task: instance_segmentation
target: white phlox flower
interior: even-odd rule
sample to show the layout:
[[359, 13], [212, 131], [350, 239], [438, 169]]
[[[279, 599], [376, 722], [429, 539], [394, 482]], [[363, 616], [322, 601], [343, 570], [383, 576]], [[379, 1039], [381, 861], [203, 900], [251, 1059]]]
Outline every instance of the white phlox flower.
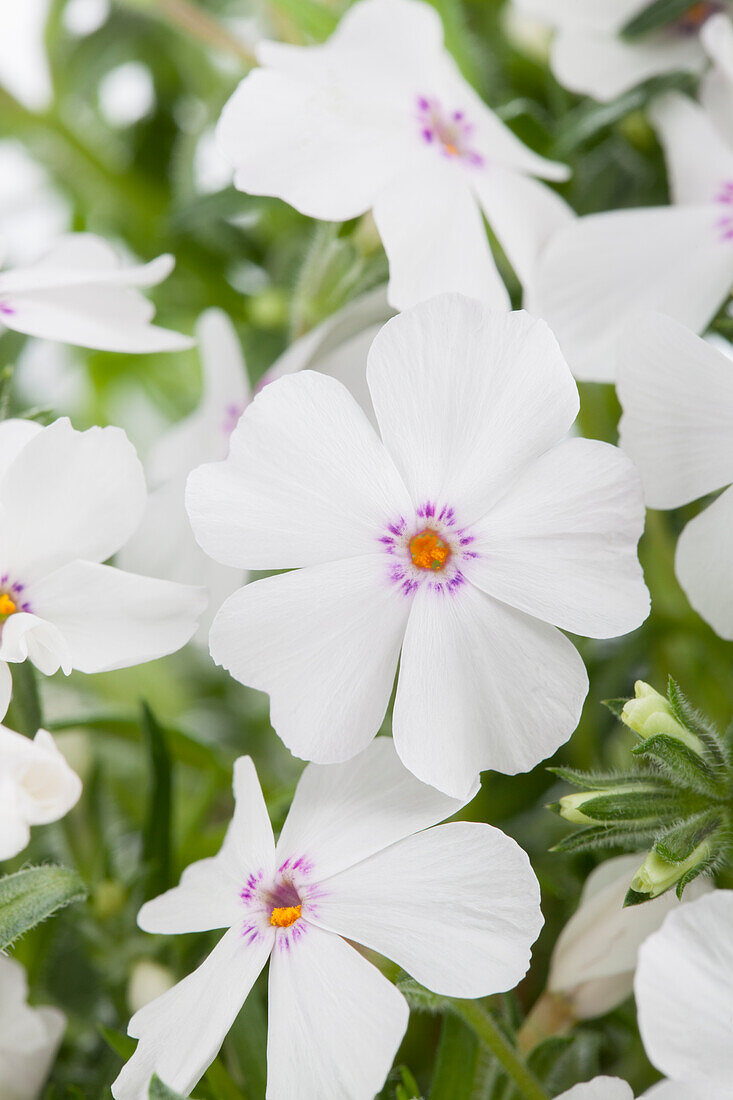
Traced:
[[644, 520], [641, 490], [631, 463], [618, 449], [596, 441], [565, 437], [578, 411], [578, 391], [548, 327], [522, 313], [495, 312], [459, 295], [442, 295], [388, 321], [369, 350], [367, 378], [381, 439], [346, 388], [332, 378], [307, 370], [272, 383], [248, 407], [233, 434], [228, 459], [193, 471], [187, 488], [187, 507], [198, 542], [214, 559], [238, 568], [292, 571], [253, 582], [226, 600], [210, 632], [212, 657], [242, 683], [270, 693], [272, 725], [294, 754], [323, 764], [346, 760], [362, 750], [381, 727], [400, 661], [393, 725], [397, 753], [414, 775], [457, 797], [465, 797], [483, 767], [513, 773], [531, 768], [568, 738], [575, 727], [587, 689], [586, 672], [577, 650], [555, 627], [594, 637], [614, 636], [637, 627], [648, 613], [649, 600], [635, 551]]
[[649, 1092], [657, 1100], [726, 1100], [730, 1097], [733, 1069], [733, 891], [716, 890], [694, 902], [680, 907], [669, 914], [660, 929], [648, 938], [640, 950], [635, 985], [639, 1027], [646, 1052], [653, 1065], [670, 1079]]
[[682, 94], [669, 93], [654, 102], [652, 113], [666, 156], [673, 205], [613, 211], [582, 217], [557, 233], [543, 254], [527, 307], [550, 323], [577, 379], [612, 382], [617, 376], [617, 340], [629, 318], [642, 311], [653, 310], [667, 314], [701, 333], [730, 293], [733, 276], [733, 150], [702, 107]]
[[729, 144], [733, 147], [733, 22], [723, 14], [717, 14], [707, 21], [701, 33], [702, 41], [712, 62], [712, 66], [703, 77], [700, 86], [700, 99], [703, 106]]
[[[624, 908], [623, 901], [641, 860], [637, 853], [605, 860], [591, 873], [585, 883], [578, 908], [560, 933], [552, 954], [547, 990], [566, 999], [575, 1019], [591, 1018], [609, 1012], [631, 995], [638, 949], [650, 933], [658, 928], [669, 911], [681, 904], [671, 891], [644, 905]], [[713, 888], [706, 880], [699, 879], [689, 885], [685, 893], [685, 903]]]
[[556, 1100], [633, 1100], [633, 1093], [631, 1087], [621, 1079], [604, 1076], [595, 1077], [592, 1081], [579, 1084], [558, 1096]]
[[515, 137], [466, 82], [444, 46], [442, 24], [434, 8], [420, 0], [361, 0], [351, 6], [326, 44], [306, 48], [264, 41], [256, 47], [260, 66], [244, 79], [224, 110], [218, 129], [221, 150], [235, 168], [234, 185], [248, 193], [280, 197], [308, 216], [339, 222], [372, 211], [390, 263], [389, 301], [401, 310], [442, 291], [459, 291], [506, 309], [509, 296], [496, 268], [482, 221], [484, 213], [521, 282], [528, 280], [539, 252], [551, 234], [573, 216], [568, 205], [553, 191], [532, 177], [566, 180], [567, 168], [538, 156]]
[[68, 764], [47, 731], [40, 729], [32, 740], [0, 725], [0, 860], [10, 859], [24, 849], [30, 841], [30, 826], [58, 821], [75, 805], [80, 796], [82, 788], [81, 780]]
[[695, 610], [724, 638], [733, 640], [733, 487], [733, 396], [733, 363], [729, 354], [660, 313], [640, 316], [631, 323], [619, 342], [620, 375], [616, 386], [624, 412], [620, 423], [620, 443], [639, 469], [648, 506], [658, 509], [673, 509], [724, 488], [723, 492], [684, 527], [677, 546], [675, 566], [678, 579]]
[[67, 1020], [61, 1010], [51, 1007], [32, 1007], [28, 1005], [28, 984], [25, 970], [19, 963], [0, 954], [0, 1094], [4, 1100], [39, 1100], [63, 1036]]
[[194, 343], [189, 337], [151, 324], [155, 307], [135, 288], [154, 286], [168, 276], [174, 265], [173, 256], [163, 255], [147, 264], [135, 265], [121, 263], [116, 251], [105, 241], [91, 234], [77, 233], [61, 237], [47, 254], [33, 264], [0, 272], [0, 330], [4, 327], [24, 334], [106, 351], [140, 353], [184, 350]]
[[112, 670], [137, 664], [175, 652], [191, 638], [207, 599], [201, 589], [133, 574], [102, 564], [123, 545], [141, 521], [147, 496], [142, 468], [125, 434], [117, 427], [76, 431], [65, 418], [45, 428], [28, 420], [0, 421], [0, 716], [6, 712], [10, 691], [8, 664], [29, 660], [44, 674], [77, 669], [88, 673]]
[[437, 825], [464, 805], [416, 781], [399, 762], [390, 739], [379, 738], [358, 758], [345, 764], [306, 767], [277, 845], [251, 758], [239, 758], [234, 770], [235, 814], [218, 855], [187, 867], [178, 886], [144, 905], [137, 921], [144, 931], [166, 934], [227, 929], [212, 952], [196, 971], [136, 1014], [128, 1032], [141, 1041], [111, 1089], [116, 1100], [144, 1100], [152, 1073], [187, 1095], [210, 1065], [255, 981], [269, 959], [268, 1100], [371, 1100], [383, 1085], [408, 1023], [408, 1006], [402, 995], [354, 945], [360, 945], [396, 962], [424, 986], [444, 995], [471, 998], [513, 988], [528, 968], [531, 947], [542, 925], [538, 885], [525, 852], [511, 839], [490, 825], [461, 822]]
[[550, 64], [557, 81], [570, 90], [607, 102], [651, 77], [680, 72], [700, 73], [706, 68], [706, 53], [701, 40], [708, 21], [722, 12], [730, 12], [730, 3], [702, 0], [693, 2], [666, 26], [627, 39], [621, 32], [629, 22], [649, 7], [650, 0], [512, 0], [516, 8], [556, 29], [550, 53]]

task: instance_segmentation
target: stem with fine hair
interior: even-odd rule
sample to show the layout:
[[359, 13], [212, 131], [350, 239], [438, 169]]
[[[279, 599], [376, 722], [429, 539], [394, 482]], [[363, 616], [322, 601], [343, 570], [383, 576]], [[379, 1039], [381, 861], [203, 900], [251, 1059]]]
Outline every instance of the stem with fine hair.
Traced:
[[547, 1094], [542, 1085], [524, 1063], [520, 1056], [490, 1015], [478, 1002], [467, 1000], [450, 1000], [449, 1010], [458, 1016], [469, 1026], [497, 1060], [522, 1096], [526, 1100], [548, 1100]]

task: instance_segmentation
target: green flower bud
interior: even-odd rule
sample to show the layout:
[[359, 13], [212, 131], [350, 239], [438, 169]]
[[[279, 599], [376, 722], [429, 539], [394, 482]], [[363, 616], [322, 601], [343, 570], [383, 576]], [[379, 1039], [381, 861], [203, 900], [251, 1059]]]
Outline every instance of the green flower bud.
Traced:
[[634, 875], [624, 904], [628, 905], [650, 900], [659, 896], [679, 882], [691, 870], [699, 864], [708, 862], [713, 854], [713, 849], [709, 841], [705, 840], [695, 848], [685, 860], [673, 863], [666, 860], [656, 851], [652, 850]]
[[635, 686], [635, 698], [628, 701], [621, 712], [621, 720], [643, 739], [662, 734], [678, 739], [700, 756], [705, 756], [705, 749], [701, 741], [678, 720], [667, 698], [643, 681], [636, 681]]
[[594, 818], [588, 816], [582, 812], [581, 807], [587, 802], [598, 797], [599, 791], [592, 791], [588, 792], [575, 792], [561, 797], [559, 801], [548, 806], [566, 820], [575, 824], [587, 825], [596, 823]]

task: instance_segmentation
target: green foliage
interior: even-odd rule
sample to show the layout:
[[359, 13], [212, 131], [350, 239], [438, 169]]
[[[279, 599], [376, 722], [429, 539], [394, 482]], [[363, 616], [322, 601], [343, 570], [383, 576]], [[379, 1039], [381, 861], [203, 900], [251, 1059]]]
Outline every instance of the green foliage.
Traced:
[[0, 878], [0, 950], [5, 950], [19, 938], [61, 909], [75, 902], [84, 901], [88, 892], [75, 870], [58, 866], [43, 866], [29, 868]]

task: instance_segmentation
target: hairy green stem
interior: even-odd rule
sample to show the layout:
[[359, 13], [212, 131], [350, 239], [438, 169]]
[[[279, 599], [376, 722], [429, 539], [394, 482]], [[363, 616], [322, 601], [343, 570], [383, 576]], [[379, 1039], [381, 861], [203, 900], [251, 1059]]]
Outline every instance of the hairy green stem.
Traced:
[[548, 1100], [547, 1094], [541, 1084], [524, 1063], [516, 1050], [507, 1039], [488, 1012], [478, 1002], [467, 1000], [451, 1000], [449, 1009], [460, 1017], [475, 1033], [501, 1065], [525, 1100]]

